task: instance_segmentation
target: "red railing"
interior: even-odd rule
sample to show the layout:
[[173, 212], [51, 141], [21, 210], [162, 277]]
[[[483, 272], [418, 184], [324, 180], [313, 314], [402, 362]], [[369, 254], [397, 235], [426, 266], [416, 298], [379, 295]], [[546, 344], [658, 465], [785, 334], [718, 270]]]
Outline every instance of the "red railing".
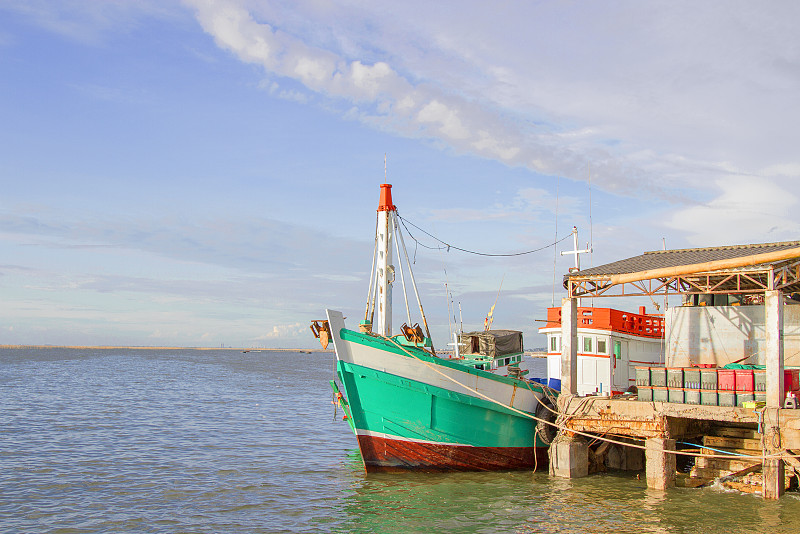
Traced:
[[[639, 314], [608, 308], [593, 308], [579, 307], [577, 313], [577, 328], [589, 328], [615, 331], [643, 337], [660, 338], [664, 337], [664, 320], [662, 315], [647, 314], [642, 307]], [[561, 326], [561, 307], [548, 308], [547, 323], [544, 328], [556, 328]]]

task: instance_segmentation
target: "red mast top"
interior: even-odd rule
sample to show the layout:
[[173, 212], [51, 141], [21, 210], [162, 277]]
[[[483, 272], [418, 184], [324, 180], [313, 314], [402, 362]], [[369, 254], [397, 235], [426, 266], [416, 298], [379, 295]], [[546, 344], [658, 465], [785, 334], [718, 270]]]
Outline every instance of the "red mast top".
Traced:
[[396, 211], [396, 206], [393, 205], [392, 202], [391, 190], [392, 186], [391, 184], [381, 184], [380, 199], [378, 209], [377, 211]]

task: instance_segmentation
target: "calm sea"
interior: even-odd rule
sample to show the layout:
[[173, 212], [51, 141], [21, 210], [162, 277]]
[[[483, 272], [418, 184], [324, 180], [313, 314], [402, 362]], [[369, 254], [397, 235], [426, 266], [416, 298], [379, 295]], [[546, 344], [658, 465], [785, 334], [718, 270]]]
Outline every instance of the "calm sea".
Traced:
[[91, 533], [95, 532], [212, 533], [347, 532], [367, 533], [690, 532], [797, 532], [800, 528], [800, 500], [794, 495], [775, 502], [716, 488], [653, 492], [631, 473], [597, 475], [578, 480], [550, 479], [546, 473], [364, 474], [350, 426], [334, 413], [329, 385], [334, 370], [332, 353], [242, 352], [226, 350], [142, 350], [0, 349], [0, 531], [7, 533]]

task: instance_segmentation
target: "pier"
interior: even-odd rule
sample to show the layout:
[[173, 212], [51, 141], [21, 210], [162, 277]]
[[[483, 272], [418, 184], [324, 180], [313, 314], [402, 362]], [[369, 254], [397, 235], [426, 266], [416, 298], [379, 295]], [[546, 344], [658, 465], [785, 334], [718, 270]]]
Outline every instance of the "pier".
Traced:
[[[690, 456], [696, 460], [688, 477], [681, 477], [682, 485], [699, 486], [718, 476], [740, 477], [761, 471], [760, 490], [765, 499], [778, 499], [786, 489], [787, 471], [795, 477], [800, 466], [800, 410], [796, 409], [791, 384], [785, 383], [787, 366], [800, 364], [800, 262], [800, 241], [768, 244], [649, 252], [637, 257], [567, 274], [563, 280], [569, 296], [563, 299], [561, 313], [561, 393], [558, 404], [560, 430], [551, 447], [550, 475], [571, 478], [587, 476], [600, 465], [637, 471], [644, 467], [649, 488], [665, 490], [678, 484], [677, 464]], [[646, 296], [652, 299], [681, 294], [684, 304], [666, 312], [665, 366], [696, 367], [720, 366], [743, 360], [765, 368], [763, 400], [724, 406], [686, 403], [681, 390], [680, 402], [664, 402], [668, 399], [644, 400], [632, 393], [616, 397], [578, 396], [578, 323], [577, 302], [579, 298]]]

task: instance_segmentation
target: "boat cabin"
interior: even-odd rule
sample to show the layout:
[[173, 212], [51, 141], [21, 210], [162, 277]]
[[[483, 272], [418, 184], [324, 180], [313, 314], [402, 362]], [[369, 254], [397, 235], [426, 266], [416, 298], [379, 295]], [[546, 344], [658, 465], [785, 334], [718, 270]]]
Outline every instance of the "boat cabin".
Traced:
[[[577, 394], [582, 395], [597, 393], [622, 393], [635, 384], [635, 367], [664, 363], [664, 316], [646, 313], [646, 309], [643, 305], [636, 314], [610, 308], [578, 307], [578, 339]], [[548, 308], [547, 324], [539, 329], [540, 333], [547, 335], [547, 372], [549, 381], [553, 379], [561, 381], [561, 307]]]
[[511, 330], [488, 330], [463, 333], [458, 335], [458, 355], [465, 360], [464, 363], [481, 370], [492, 371], [504, 375], [508, 374], [508, 366], [518, 366], [522, 359], [523, 349], [523, 343], [522, 332]]

